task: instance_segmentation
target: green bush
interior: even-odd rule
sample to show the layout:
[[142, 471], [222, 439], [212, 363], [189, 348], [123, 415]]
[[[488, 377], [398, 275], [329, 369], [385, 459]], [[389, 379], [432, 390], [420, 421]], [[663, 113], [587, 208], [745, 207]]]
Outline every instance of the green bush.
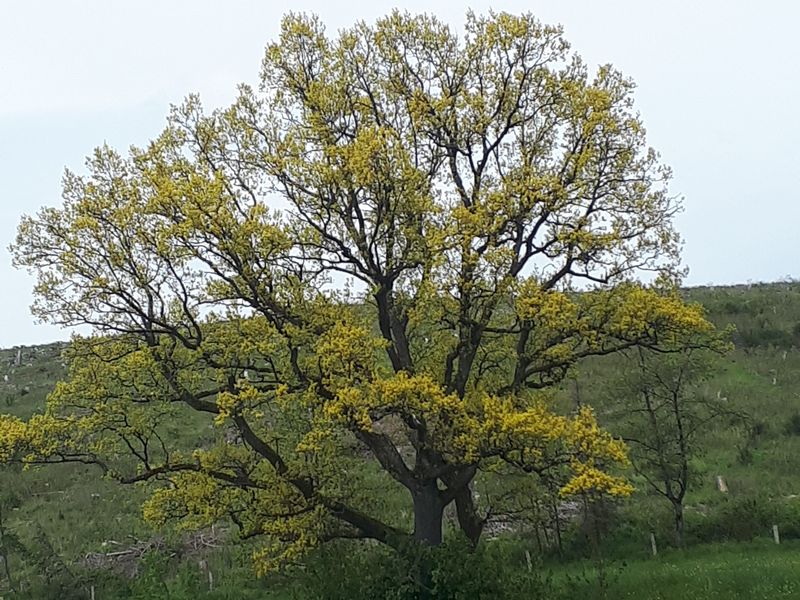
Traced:
[[800, 413], [795, 413], [790, 416], [785, 426], [785, 432], [789, 435], [800, 435]]
[[[528, 572], [524, 552], [512, 541], [486, 541], [474, 551], [463, 538], [453, 538], [440, 547], [402, 556], [383, 547], [346, 544], [322, 549], [309, 559], [301, 575], [292, 579], [296, 582], [292, 597], [298, 599], [349, 600], [355, 598], [367, 600], [416, 600], [422, 598], [433, 600], [475, 600], [503, 598], [510, 600], [533, 600], [553, 597], [549, 581], [537, 567]], [[420, 574], [427, 572], [425, 590], [420, 585]]]
[[782, 349], [789, 349], [793, 347], [795, 342], [795, 337], [791, 332], [769, 326], [765, 324], [760, 327], [740, 330], [734, 337], [734, 341], [736, 345], [744, 348], [771, 347]]
[[759, 500], [751, 498], [743, 499], [730, 499], [715, 511], [695, 524], [692, 530], [693, 535], [702, 542], [735, 541], [741, 541], [750, 540], [764, 532], [771, 517], [769, 507]]
[[496, 540], [486, 542], [473, 552], [464, 538], [457, 538], [444, 545], [434, 553], [433, 588], [433, 596], [436, 600], [509, 599], [524, 599], [551, 598], [551, 585], [540, 569], [527, 570], [524, 556], [520, 556], [513, 542]]
[[731, 498], [702, 519], [690, 523], [690, 533], [697, 541], [704, 542], [737, 541], [748, 541], [757, 538], [771, 538], [772, 525], [778, 525], [783, 539], [793, 539], [800, 538], [800, 503], [780, 498], [751, 497], [749, 498]]

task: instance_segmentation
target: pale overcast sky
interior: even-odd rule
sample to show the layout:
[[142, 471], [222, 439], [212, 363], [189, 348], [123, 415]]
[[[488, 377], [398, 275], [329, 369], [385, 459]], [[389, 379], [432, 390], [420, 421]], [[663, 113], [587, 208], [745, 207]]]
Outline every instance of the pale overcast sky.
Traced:
[[[465, 10], [531, 11], [546, 23], [562, 23], [567, 38], [590, 65], [611, 62], [638, 83], [637, 104], [648, 130], [649, 141], [675, 170], [672, 192], [685, 196], [685, 211], [677, 221], [685, 240], [684, 260], [690, 268], [689, 284], [771, 281], [800, 274], [796, 231], [800, 209], [797, 170], [800, 153], [800, 38], [795, 31], [800, 18], [800, 3], [773, 0], [758, 2], [617, 0], [613, 1], [528, 0], [524, 2], [385, 2], [381, 0], [334, 2], [296, 0], [287, 8], [318, 13], [332, 32], [359, 19], [372, 20], [396, 7], [414, 12], [429, 11], [454, 24], [462, 23]], [[0, 299], [0, 347], [66, 339], [70, 333], [34, 323], [29, 311], [32, 278], [11, 268], [7, 250], [20, 216], [60, 202], [60, 178], [65, 167], [81, 170], [84, 156], [103, 141], [121, 149], [144, 143], [161, 129], [170, 103], [179, 102], [188, 92], [199, 92], [208, 107], [231, 101], [237, 82], [256, 82], [263, 46], [276, 35], [284, 4], [263, 1], [151, 1], [65, 0], [15, 2], [0, 2], [0, 273], [3, 283]]]

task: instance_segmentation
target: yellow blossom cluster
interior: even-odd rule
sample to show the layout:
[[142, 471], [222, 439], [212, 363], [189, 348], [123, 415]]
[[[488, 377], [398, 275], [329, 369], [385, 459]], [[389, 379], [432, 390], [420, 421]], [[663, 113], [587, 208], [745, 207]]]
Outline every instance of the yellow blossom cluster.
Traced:
[[18, 418], [7, 415], [0, 415], [0, 462], [8, 462], [16, 453], [21, 444], [26, 440], [28, 428], [26, 423]]
[[543, 400], [536, 401], [532, 406], [522, 409], [509, 398], [487, 397], [484, 402], [484, 413], [479, 422], [482, 430], [481, 435], [487, 445], [481, 450], [486, 454], [498, 453], [522, 468], [537, 471], [546, 470], [554, 465], [566, 463], [570, 466], [569, 481], [561, 488], [564, 495], [594, 491], [593, 492], [622, 496], [629, 495], [633, 489], [625, 479], [610, 474], [607, 469], [613, 466], [624, 467], [629, 464], [626, 445], [598, 425], [593, 410], [587, 406], [583, 406], [572, 416], [559, 415], [551, 411]]

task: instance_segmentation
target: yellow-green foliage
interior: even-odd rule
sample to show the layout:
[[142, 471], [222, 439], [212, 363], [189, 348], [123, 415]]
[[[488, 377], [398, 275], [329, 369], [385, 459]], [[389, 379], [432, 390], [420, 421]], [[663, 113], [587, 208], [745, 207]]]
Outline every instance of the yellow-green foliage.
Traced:
[[[23, 219], [14, 248], [15, 262], [37, 274], [35, 314], [64, 325], [90, 325], [95, 333], [72, 341], [69, 376], [50, 396], [46, 413], [26, 422], [0, 417], [0, 461], [97, 463], [110, 476], [129, 482], [158, 481], [144, 515], [156, 524], [174, 519], [191, 528], [230, 518], [246, 536], [264, 536], [255, 560], [264, 571], [339, 536], [373, 538], [399, 548], [406, 538], [437, 544], [441, 531], [401, 528], [357, 500], [367, 494], [346, 472], [354, 444], [408, 492], [417, 513], [432, 509], [441, 529], [441, 507], [457, 501], [461, 528], [477, 544], [481, 507], [469, 488], [480, 467], [493, 462], [555, 479], [563, 494], [628, 495], [631, 489], [616, 469], [627, 464], [624, 444], [599, 428], [590, 409], [562, 416], [549, 409], [548, 392], [582, 359], [639, 345], [668, 350], [702, 343], [714, 334], [698, 306], [684, 305], [673, 290], [680, 275], [674, 201], [666, 189], [669, 171], [648, 146], [630, 95], [634, 84], [607, 65], [593, 76], [555, 29], [528, 15], [469, 15], [462, 35], [432, 17], [393, 13], [372, 25], [360, 23], [331, 39], [315, 17], [287, 16], [277, 41], [266, 48], [259, 91], [244, 85], [232, 106], [206, 114], [195, 96], [173, 110], [167, 129], [149, 145], [124, 157], [104, 146], [88, 160], [88, 176], [65, 175], [63, 205]], [[170, 427], [188, 416], [207, 418], [194, 440], [176, 440]], [[642, 271], [659, 274], [652, 286], [635, 282]]]

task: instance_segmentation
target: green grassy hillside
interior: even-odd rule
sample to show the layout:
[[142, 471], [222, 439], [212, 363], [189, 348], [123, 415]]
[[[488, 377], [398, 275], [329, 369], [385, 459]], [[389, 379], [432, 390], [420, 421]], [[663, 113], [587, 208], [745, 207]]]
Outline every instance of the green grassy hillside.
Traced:
[[[683, 598], [692, 593], [696, 598], [729, 597], [790, 597], [797, 592], [791, 579], [800, 557], [800, 503], [800, 284], [783, 283], [728, 287], [693, 288], [685, 291], [687, 299], [704, 304], [711, 320], [719, 327], [735, 326], [733, 351], [718, 360], [712, 375], [702, 383], [703, 393], [723, 400], [741, 419], [720, 419], [702, 437], [701, 451], [691, 461], [692, 485], [686, 500], [687, 550], [669, 550], [669, 507], [632, 475], [637, 490], [631, 499], [614, 506], [602, 542], [602, 554], [611, 564], [601, 577], [584, 575], [586, 545], [580, 536], [579, 519], [568, 525], [560, 559], [550, 547], [539, 551], [530, 534], [517, 529], [509, 565], [526, 571], [525, 549], [552, 571], [552, 586], [585, 597]], [[302, 570], [260, 581], [250, 574], [246, 545], [229, 545], [224, 530], [188, 539], [184, 533], [151, 531], [139, 518], [144, 489], [122, 487], [101, 478], [99, 472], [89, 467], [66, 465], [25, 471], [11, 468], [0, 470], [0, 498], [4, 527], [19, 540], [9, 554], [14, 586], [28, 591], [18, 597], [69, 597], [89, 597], [92, 586], [108, 591], [106, 597], [277, 597], [306, 597], [311, 581], [324, 581], [333, 570], [343, 574], [359, 567], [357, 553], [330, 568], [321, 554]], [[0, 350], [0, 411], [26, 417], [42, 408], [47, 394], [65, 373], [61, 358], [62, 344]], [[614, 432], [613, 411], [603, 411], [609, 386], [628, 366], [617, 357], [588, 362], [559, 391], [566, 407], [573, 402], [596, 404], [603, 423]], [[90, 569], [87, 556], [115, 555], [104, 563], [118, 566], [116, 574]], [[654, 531], [664, 553], [655, 564], [650, 557], [649, 532]], [[770, 543], [772, 524], [777, 524], [786, 543], [778, 547]], [[213, 593], [197, 562], [204, 560], [214, 575]], [[635, 589], [659, 581], [659, 591], [644, 596]], [[7, 578], [0, 573], [0, 597], [11, 591]], [[717, 488], [717, 477], [723, 477], [729, 491], [723, 493]], [[138, 560], [144, 547], [154, 547], [151, 557]], [[131, 568], [138, 569], [139, 577], [127, 580]], [[764, 577], [771, 572], [773, 584], [763, 584]], [[392, 497], [380, 500], [392, 508]], [[330, 590], [316, 594], [334, 597]], [[492, 481], [483, 483], [491, 491]]]

